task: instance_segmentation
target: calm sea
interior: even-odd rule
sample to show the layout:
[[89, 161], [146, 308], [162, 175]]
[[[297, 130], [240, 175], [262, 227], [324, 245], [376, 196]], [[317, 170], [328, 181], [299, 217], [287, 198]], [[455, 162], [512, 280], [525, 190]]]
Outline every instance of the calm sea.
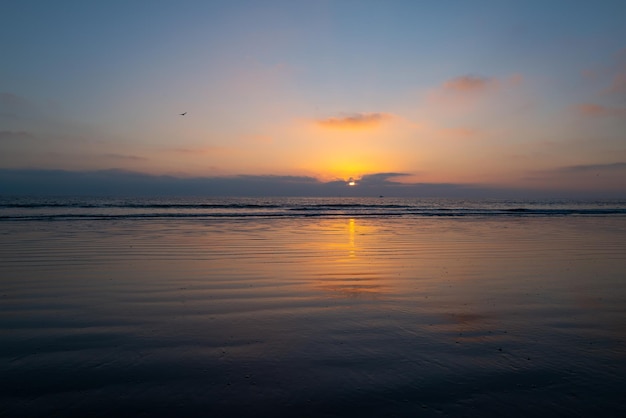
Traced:
[[625, 416], [626, 360], [626, 201], [530, 201], [358, 198], [228, 199], [200, 198], [0, 198], [0, 417], [58, 416], [365, 417]]

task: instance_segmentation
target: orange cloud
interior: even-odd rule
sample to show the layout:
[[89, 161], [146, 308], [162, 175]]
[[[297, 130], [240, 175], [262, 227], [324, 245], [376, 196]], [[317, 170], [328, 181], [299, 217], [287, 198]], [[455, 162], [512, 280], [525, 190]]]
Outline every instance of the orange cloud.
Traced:
[[604, 117], [608, 116], [617, 117], [621, 117], [626, 116], [626, 108], [609, 107], [601, 105], [590, 103], [584, 103], [576, 106], [575, 105], [575, 109], [580, 115], [592, 117]]
[[317, 125], [325, 128], [336, 129], [347, 129], [351, 130], [358, 129], [373, 128], [378, 126], [385, 121], [391, 119], [391, 115], [384, 113], [357, 113], [339, 117], [333, 117], [316, 121]]

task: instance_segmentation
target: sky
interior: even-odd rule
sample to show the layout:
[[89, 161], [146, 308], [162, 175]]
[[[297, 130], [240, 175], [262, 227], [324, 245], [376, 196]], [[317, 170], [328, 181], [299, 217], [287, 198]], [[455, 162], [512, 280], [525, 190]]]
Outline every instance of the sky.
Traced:
[[626, 1], [532, 1], [365, 0], [305, 1], [46, 1], [24, 0], [3, 4], [0, 23], [0, 194], [113, 192], [123, 190], [177, 193], [298, 195], [347, 193], [356, 194], [441, 195], [456, 194], [626, 197]]

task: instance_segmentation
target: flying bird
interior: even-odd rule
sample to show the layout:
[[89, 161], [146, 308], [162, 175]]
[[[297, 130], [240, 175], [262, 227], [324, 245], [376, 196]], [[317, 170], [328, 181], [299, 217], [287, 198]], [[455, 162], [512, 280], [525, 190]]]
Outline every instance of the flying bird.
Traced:
[[188, 113], [186, 112], [182, 113], [178, 115], [184, 116]]

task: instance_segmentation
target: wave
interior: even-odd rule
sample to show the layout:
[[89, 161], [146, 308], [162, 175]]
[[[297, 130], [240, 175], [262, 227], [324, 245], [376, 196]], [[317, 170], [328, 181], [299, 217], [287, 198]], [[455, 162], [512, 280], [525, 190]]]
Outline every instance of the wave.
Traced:
[[255, 217], [278, 218], [315, 217], [469, 217], [590, 216], [615, 216], [626, 215], [626, 201], [576, 201], [550, 200], [540, 201], [472, 200], [389, 198], [260, 198], [167, 198], [145, 199], [105, 198], [16, 198], [1, 197], [0, 202], [0, 220], [111, 219], [197, 218], [246, 218]]
[[378, 217], [382, 218], [397, 217], [520, 217], [551, 217], [574, 216], [605, 216], [626, 215], [626, 210], [503, 210], [499, 211], [489, 210], [415, 210], [393, 211], [367, 211], [363, 212], [347, 211], [339, 211], [307, 210], [303, 213], [283, 212], [230, 212], [200, 213], [126, 213], [116, 214], [92, 213], [27, 214], [0, 215], [0, 221], [51, 220], [83, 220], [87, 219], [94, 220], [117, 219], [160, 219], [175, 218], [198, 219], [225, 218], [274, 218], [339, 217]]
[[167, 204], [143, 203], [7, 203], [0, 204], [0, 208], [83, 208], [87, 209], [94, 208], [127, 208], [132, 209], [136, 208], [155, 209], [210, 209], [214, 208], [233, 209], [265, 208], [280, 207], [280, 205], [243, 204], [213, 204], [209, 203], [203, 204], [187, 204], [171, 203]]

